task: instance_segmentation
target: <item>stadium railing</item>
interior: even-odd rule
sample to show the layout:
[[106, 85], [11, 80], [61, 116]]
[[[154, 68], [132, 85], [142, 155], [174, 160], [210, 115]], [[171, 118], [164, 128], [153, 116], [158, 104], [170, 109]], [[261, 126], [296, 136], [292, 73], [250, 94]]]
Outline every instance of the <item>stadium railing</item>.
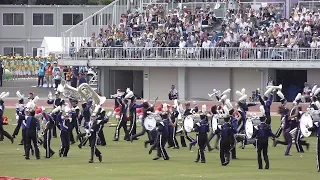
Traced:
[[250, 48], [228, 47], [203, 48], [201, 47], [188, 48], [170, 47], [96, 47], [90, 47], [88, 48], [81, 48], [78, 50], [70, 50], [68, 54], [63, 54], [62, 59], [76, 60], [81, 59], [110, 60], [138, 60], [173, 61], [177, 60], [198, 61], [316, 61], [320, 60], [320, 48], [275, 48], [271, 47], [267, 48]]
[[320, 9], [320, 1], [318, 0], [314, 1], [298, 1], [298, 7], [302, 8], [306, 8], [307, 9], [316, 11], [316, 10]]
[[278, 2], [240, 2], [240, 5], [242, 5], [244, 9], [245, 8], [249, 6], [254, 9], [257, 10], [260, 8], [262, 8], [267, 7], [271, 5], [274, 8], [276, 8], [276, 15], [283, 17], [281, 18], [289, 17], [289, 10], [286, 6], [286, 2], [280, 1], [276, 1]]
[[79, 39], [87, 39], [89, 41], [88, 37], [91, 37], [92, 32], [98, 33], [100, 28], [105, 27], [110, 24], [110, 25], [117, 24], [120, 22], [121, 14], [126, 14], [128, 9], [130, 8], [130, 3], [128, 3], [128, 0], [115, 0], [113, 2], [96, 12], [79, 23], [75, 25], [66, 31], [62, 33], [63, 42], [62, 43], [64, 50], [70, 46], [71, 42], [75, 42]]

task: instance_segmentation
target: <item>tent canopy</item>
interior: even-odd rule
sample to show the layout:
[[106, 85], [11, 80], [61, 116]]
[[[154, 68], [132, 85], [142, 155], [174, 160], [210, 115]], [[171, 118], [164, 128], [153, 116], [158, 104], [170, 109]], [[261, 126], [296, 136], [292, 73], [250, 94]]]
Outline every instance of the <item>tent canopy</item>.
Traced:
[[44, 49], [43, 56], [49, 56], [50, 53], [61, 54], [63, 53], [62, 41], [62, 37], [44, 37], [43, 41], [42, 42], [41, 47], [38, 48], [40, 49]]

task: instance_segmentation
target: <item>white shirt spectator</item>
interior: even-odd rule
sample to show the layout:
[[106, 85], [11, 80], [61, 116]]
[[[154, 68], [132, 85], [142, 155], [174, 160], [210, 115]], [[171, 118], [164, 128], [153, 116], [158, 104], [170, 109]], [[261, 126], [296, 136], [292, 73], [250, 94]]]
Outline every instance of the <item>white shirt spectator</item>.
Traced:
[[186, 46], [186, 42], [183, 40], [179, 42], [179, 46], [180, 48], [184, 48]]
[[211, 42], [212, 41], [207, 40], [205, 41], [203, 41], [202, 46], [204, 49], [209, 49]]

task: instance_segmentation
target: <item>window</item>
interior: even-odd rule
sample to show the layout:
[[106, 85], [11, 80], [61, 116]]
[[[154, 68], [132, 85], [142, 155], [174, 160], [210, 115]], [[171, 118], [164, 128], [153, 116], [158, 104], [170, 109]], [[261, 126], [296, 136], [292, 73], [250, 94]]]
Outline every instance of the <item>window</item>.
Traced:
[[33, 48], [32, 51], [32, 57], [36, 57], [37, 55], [37, 48]]
[[75, 25], [77, 24], [83, 20], [83, 14], [63, 14], [63, 25]]
[[21, 47], [4, 47], [4, 55], [9, 56], [24, 56], [24, 49]]
[[35, 13], [33, 15], [33, 25], [53, 25], [53, 14], [36, 13]]
[[[106, 25], [111, 24], [112, 20], [112, 14], [102, 14], [102, 18], [101, 25]], [[100, 21], [99, 21], [101, 16], [98, 14], [92, 17], [92, 25], [100, 25]]]
[[24, 25], [24, 14], [22, 13], [3, 13], [3, 25]]

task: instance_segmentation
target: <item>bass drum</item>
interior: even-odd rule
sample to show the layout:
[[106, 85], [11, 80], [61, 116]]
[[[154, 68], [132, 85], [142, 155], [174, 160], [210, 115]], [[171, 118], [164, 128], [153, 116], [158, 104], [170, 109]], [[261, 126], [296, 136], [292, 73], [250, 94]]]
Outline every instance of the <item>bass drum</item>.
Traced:
[[192, 132], [195, 123], [200, 122], [200, 115], [196, 114], [194, 115], [189, 115], [184, 119], [184, 123], [183, 124], [185, 132], [189, 133]]
[[151, 131], [155, 129], [156, 127], [157, 122], [160, 122], [162, 119], [160, 115], [158, 114], [151, 114], [147, 116], [144, 121], [144, 126], [146, 130]]
[[312, 117], [308, 114], [303, 114], [300, 120], [300, 128], [301, 132], [304, 137], [308, 137], [313, 133], [307, 129], [313, 126], [313, 121]]
[[254, 129], [253, 124], [251, 119], [247, 119], [246, 122], [245, 127], [246, 131], [246, 135], [248, 139], [251, 139], [253, 134], [253, 127]]

